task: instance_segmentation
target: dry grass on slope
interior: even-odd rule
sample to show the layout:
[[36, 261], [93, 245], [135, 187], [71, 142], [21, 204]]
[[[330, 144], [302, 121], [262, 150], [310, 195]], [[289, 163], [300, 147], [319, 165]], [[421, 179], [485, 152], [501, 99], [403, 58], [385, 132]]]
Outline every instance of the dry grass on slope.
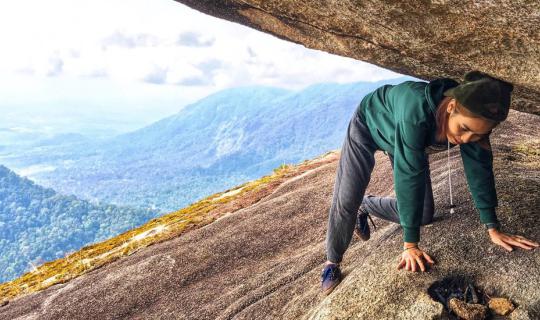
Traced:
[[254, 181], [248, 182], [220, 193], [212, 195], [182, 209], [154, 219], [139, 227], [128, 231], [105, 241], [89, 245], [63, 258], [48, 262], [12, 281], [0, 284], [0, 303], [17, 297], [44, 289], [55, 284], [66, 282], [70, 280], [122, 257], [130, 255], [145, 247], [176, 237], [183, 233], [193, 229], [199, 228], [212, 222], [224, 215], [252, 205], [269, 194], [282, 183], [287, 180], [319, 166], [332, 161], [338, 154], [335, 150], [312, 160], [307, 160], [297, 165], [283, 165], [273, 170], [273, 173]]

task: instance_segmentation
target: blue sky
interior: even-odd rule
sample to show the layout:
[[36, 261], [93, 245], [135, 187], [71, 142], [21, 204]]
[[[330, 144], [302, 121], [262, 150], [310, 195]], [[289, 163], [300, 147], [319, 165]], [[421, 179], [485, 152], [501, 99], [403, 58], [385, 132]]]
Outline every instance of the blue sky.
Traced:
[[0, 38], [2, 42], [0, 65], [0, 111], [3, 115], [0, 126], [4, 130], [33, 130], [45, 134], [78, 131], [91, 134], [114, 129], [116, 133], [132, 130], [177, 112], [184, 106], [212, 93], [226, 88], [247, 85], [268, 85], [297, 90], [318, 82], [333, 82], [376, 81], [401, 76], [396, 73], [360, 61], [306, 48], [238, 24], [209, 16], [171, 0], [53, 0], [47, 1], [21, 0], [15, 1], [3, 1], [0, 5]]

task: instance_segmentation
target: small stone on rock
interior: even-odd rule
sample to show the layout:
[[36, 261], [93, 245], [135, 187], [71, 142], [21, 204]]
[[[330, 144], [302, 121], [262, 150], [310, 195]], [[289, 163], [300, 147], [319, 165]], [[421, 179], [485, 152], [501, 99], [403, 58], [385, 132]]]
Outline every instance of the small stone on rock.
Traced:
[[2, 307], [6, 306], [9, 302], [8, 300], [3, 300], [1, 301], [0, 302], [0, 307]]
[[487, 312], [487, 308], [483, 305], [479, 304], [472, 304], [466, 303], [456, 298], [451, 298], [448, 304], [449, 308], [453, 312], [459, 317], [466, 320], [485, 320]]
[[514, 306], [510, 300], [505, 298], [491, 298], [488, 303], [489, 308], [495, 313], [499, 315], [506, 315], [513, 311], [515, 307]]

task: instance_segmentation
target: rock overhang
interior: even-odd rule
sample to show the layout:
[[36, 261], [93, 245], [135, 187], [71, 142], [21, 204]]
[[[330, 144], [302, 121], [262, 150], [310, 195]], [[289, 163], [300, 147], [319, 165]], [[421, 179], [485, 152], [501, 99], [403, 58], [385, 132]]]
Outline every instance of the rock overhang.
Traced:
[[231, 0], [175, 0], [192, 8], [213, 16], [242, 24], [291, 42], [297, 43], [309, 48], [368, 62], [393, 71], [429, 81], [441, 77], [449, 77], [460, 81], [468, 70], [478, 70], [514, 84], [512, 109], [540, 115], [540, 15], [540, 2], [523, 0], [511, 1], [466, 1], [447, 0], [419, 1], [415, 0], [395, 1], [344, 1], [248, 0], [239, 1]]

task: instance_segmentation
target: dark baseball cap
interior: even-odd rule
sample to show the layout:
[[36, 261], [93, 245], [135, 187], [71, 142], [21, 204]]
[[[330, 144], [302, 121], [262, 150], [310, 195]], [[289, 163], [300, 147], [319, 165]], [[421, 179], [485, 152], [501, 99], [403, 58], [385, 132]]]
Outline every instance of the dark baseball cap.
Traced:
[[444, 92], [444, 95], [455, 98], [461, 105], [473, 113], [488, 119], [498, 122], [502, 122], [507, 118], [511, 101], [511, 93], [514, 86], [510, 83], [493, 77], [479, 71], [471, 71], [465, 74], [463, 83]]

